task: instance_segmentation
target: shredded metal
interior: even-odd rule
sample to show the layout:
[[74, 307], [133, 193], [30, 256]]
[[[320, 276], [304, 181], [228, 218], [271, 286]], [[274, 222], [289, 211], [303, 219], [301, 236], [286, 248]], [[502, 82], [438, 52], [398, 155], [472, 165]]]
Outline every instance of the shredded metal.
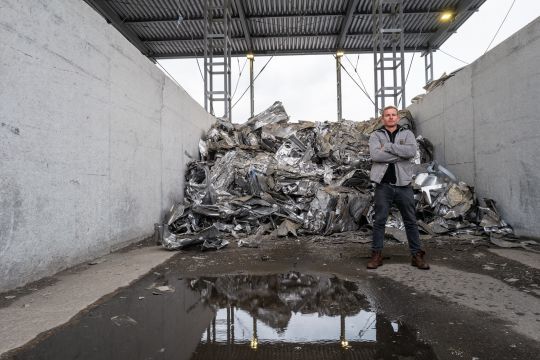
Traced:
[[[358, 230], [372, 224], [373, 212], [372, 208], [373, 186], [368, 178], [371, 165], [368, 143], [369, 134], [379, 126], [379, 119], [362, 122], [344, 120], [340, 122], [291, 122], [281, 102], [276, 102], [271, 107], [242, 124], [233, 124], [225, 119], [218, 119], [199, 144], [201, 159], [189, 163], [185, 176], [184, 201], [172, 207], [162, 226], [156, 225], [156, 236], [167, 250], [175, 250], [194, 245], [201, 245], [202, 249], [220, 249], [228, 244], [227, 236], [240, 237], [239, 246], [257, 247], [268, 233], [277, 236], [296, 236], [306, 234], [318, 234], [323, 235]], [[418, 218], [421, 230], [429, 234], [492, 233], [511, 234], [512, 230], [497, 213], [494, 200], [484, 199], [478, 202], [472, 189], [443, 166], [433, 161], [433, 145], [425, 138], [417, 136], [418, 152], [415, 160], [417, 173], [413, 185], [416, 193]], [[399, 241], [403, 241], [404, 224], [397, 209], [391, 209], [387, 226], [397, 230], [388, 232]], [[400, 124], [414, 131], [414, 121], [408, 111], [400, 111]]]

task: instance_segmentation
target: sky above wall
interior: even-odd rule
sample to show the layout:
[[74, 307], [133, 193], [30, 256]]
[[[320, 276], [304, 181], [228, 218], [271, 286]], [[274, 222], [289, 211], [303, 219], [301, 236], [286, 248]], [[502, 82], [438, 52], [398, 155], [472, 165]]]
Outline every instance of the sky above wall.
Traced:
[[[337, 120], [336, 79], [336, 63], [333, 55], [314, 55], [310, 56], [299, 56], [255, 57], [254, 74], [258, 74], [262, 67], [266, 65], [255, 82], [255, 114], [264, 110], [276, 101], [281, 101], [292, 120], [333, 121]], [[485, 53], [514, 0], [489, 0], [459, 28], [457, 32], [445, 42], [441, 48], [433, 54], [434, 78], [438, 78], [444, 73], [449, 73], [473, 62]], [[353, 80], [342, 70], [342, 90], [343, 118], [358, 121], [367, 120], [374, 115], [374, 105], [355, 83], [364, 84], [369, 95], [374, 98], [373, 54], [345, 54], [342, 60], [342, 64], [352, 76]], [[203, 59], [186, 59], [182, 60], [160, 60], [159, 63], [199, 104], [204, 105], [203, 82], [199, 67], [202, 69]], [[247, 120], [250, 115], [249, 78], [249, 66], [245, 57], [232, 59], [233, 122], [241, 123]], [[489, 49], [493, 48], [540, 15], [540, 0], [516, 0], [512, 8]], [[424, 58], [417, 54], [407, 53], [405, 57], [407, 79], [406, 86], [407, 106], [414, 96], [425, 93], [422, 87], [425, 85]], [[216, 112], [217, 117], [223, 115], [221, 103]]]

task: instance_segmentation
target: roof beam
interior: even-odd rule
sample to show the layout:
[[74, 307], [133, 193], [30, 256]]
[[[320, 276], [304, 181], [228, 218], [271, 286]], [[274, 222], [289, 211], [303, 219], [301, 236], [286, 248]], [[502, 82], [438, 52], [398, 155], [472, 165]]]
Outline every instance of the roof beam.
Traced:
[[[337, 37], [337, 35], [330, 33], [326, 34], [316, 33], [310, 34], [300, 34], [296, 35], [292, 34], [285, 34], [262, 35], [251, 37], [252, 42], [257, 39], [269, 39], [274, 38], [278, 39], [297, 38], [303, 38], [323, 36], [328, 37]], [[143, 42], [149, 44], [153, 43], [195, 41], [201, 41], [205, 39], [202, 37], [188, 37], [184, 38], [165, 38], [143, 39]], [[430, 32], [423, 31], [425, 32], [404, 32], [404, 36], [416, 36], [434, 34], [434, 31]], [[355, 33], [350, 33], [346, 35], [346, 37], [365, 36], [371, 36], [374, 34], [371, 32], [359, 32]], [[238, 37], [231, 37], [231, 40], [239, 40], [245, 38], [242, 36]]]
[[346, 36], [353, 18], [353, 15], [356, 10], [358, 4], [358, 0], [349, 0], [345, 17], [342, 23], [342, 27], [338, 39], [336, 49], [338, 49], [342, 48], [345, 42]]
[[[335, 54], [334, 49], [326, 49], [322, 50], [289, 50], [261, 51], [256, 53], [256, 56], [277, 56], [300, 55], [320, 55]], [[189, 53], [171, 53], [169, 54], [156, 54], [156, 59], [162, 59], [195, 58], [202, 57]], [[355, 48], [343, 49], [350, 54], [356, 54], [360, 53], [371, 54], [373, 53], [373, 47], [367, 48]], [[428, 49], [424, 47], [406, 47], [404, 51], [408, 53], [421, 51], [425, 51]], [[233, 51], [231, 56], [245, 57], [245, 52], [239, 51]], [[392, 51], [392, 48], [385, 48], [385, 51]]]
[[148, 48], [135, 32], [127, 26], [125, 24], [119, 16], [110, 6], [105, 0], [85, 0], [88, 4], [101, 14], [106, 20], [109, 24], [110, 23], [124, 36], [143, 54], [148, 57], [152, 59], [153, 55], [152, 51]]
[[[254, 20], [266, 20], [283, 18], [308, 17], [342, 17], [345, 15], [341, 12], [333, 12], [335, 13], [317, 14], [293, 14], [271, 15], [257, 15], [245, 17], [246, 22]], [[179, 18], [170, 18], [159, 18], [135, 20], [127, 20], [123, 23], [130, 25], [135, 24], [168, 23], [168, 22], [177, 24]], [[404, 15], [440, 15], [444, 10], [436, 9], [431, 10], [427, 9], [426, 10], [416, 11], [404, 11]], [[351, 15], [353, 18], [371, 16], [371, 12], [356, 12]], [[195, 17], [191, 18], [184, 18], [181, 22], [187, 22], [204, 21], [204, 17]], [[233, 20], [240, 20], [240, 17], [232, 17]]]
[[252, 51], [253, 47], [250, 35], [248, 26], [246, 20], [245, 14], [242, 3], [242, 0], [235, 0], [237, 10], [239, 14], [239, 17], [245, 37], [246, 42], [248, 50], [248, 51]]

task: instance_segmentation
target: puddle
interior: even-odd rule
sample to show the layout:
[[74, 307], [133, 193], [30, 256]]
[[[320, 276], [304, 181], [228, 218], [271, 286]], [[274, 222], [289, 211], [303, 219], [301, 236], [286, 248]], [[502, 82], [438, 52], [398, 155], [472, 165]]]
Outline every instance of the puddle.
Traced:
[[400, 322], [388, 318], [371, 310], [369, 300], [356, 283], [328, 275], [301, 274], [297, 272], [260, 276], [232, 275], [183, 279], [159, 274], [151, 275], [119, 293], [111, 299], [89, 310], [65, 326], [42, 336], [42, 340], [24, 348], [13, 355], [12, 359], [261, 359], [266, 358], [287, 359], [396, 359], [400, 358], [437, 359], [431, 347], [417, 339], [415, 330]]

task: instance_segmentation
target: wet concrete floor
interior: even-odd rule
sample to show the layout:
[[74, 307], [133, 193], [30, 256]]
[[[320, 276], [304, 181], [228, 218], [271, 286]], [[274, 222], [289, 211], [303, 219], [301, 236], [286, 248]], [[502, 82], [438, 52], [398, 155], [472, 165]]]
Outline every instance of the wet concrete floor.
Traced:
[[202, 253], [192, 250], [180, 253], [130, 286], [119, 290], [85, 310], [65, 325], [42, 334], [31, 343], [4, 356], [12, 359], [335, 359], [534, 359], [540, 352], [539, 334], [540, 314], [539, 296], [534, 291], [540, 279], [540, 271], [494, 254], [486, 249], [462, 244], [458, 246], [433, 242], [427, 245], [432, 266], [430, 271], [417, 270], [409, 265], [406, 249], [403, 245], [387, 246], [385, 265], [373, 272], [364, 269], [369, 246], [343, 240], [307, 241], [287, 239], [256, 249], [230, 247], [220, 251]]

